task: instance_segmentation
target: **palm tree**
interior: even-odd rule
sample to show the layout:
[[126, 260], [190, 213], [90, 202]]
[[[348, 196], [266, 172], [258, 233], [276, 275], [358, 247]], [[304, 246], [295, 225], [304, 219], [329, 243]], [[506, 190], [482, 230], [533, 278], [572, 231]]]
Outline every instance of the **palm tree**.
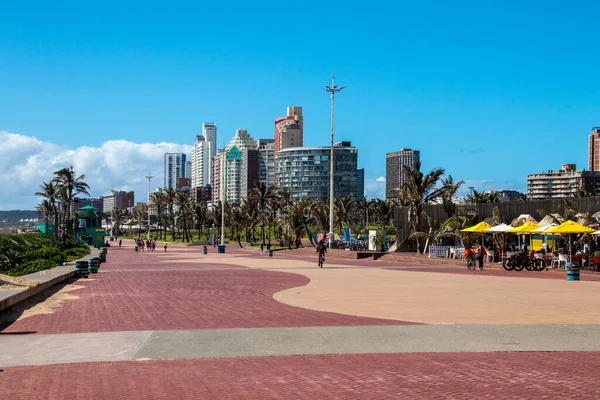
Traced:
[[[207, 203], [202, 202], [195, 205], [194, 210], [194, 214], [196, 226], [198, 233], [198, 239], [201, 240], [202, 233], [205, 226], [208, 220], [208, 212]], [[207, 239], [208, 239], [210, 233], [210, 229], [208, 232]]]
[[464, 184], [463, 180], [456, 182], [454, 182], [453, 178], [450, 174], [447, 179], [441, 179], [442, 188], [444, 189], [441, 195], [442, 203], [447, 214], [447, 218], [451, 217], [453, 213], [453, 206], [452, 199], [458, 191], [460, 187]]
[[469, 196], [471, 201], [475, 203], [496, 203], [500, 201], [500, 192], [496, 191], [483, 192], [479, 192], [473, 189], [473, 194]]
[[256, 199], [252, 197], [247, 197], [243, 199], [242, 198], [241, 209], [246, 219], [245, 229], [246, 231], [246, 242], [252, 242], [254, 238], [254, 232], [255, 224], [259, 222], [258, 203]]
[[317, 226], [322, 232], [326, 234], [329, 229], [329, 203], [321, 201], [314, 201], [311, 206], [312, 210], [312, 214], [316, 222]]
[[[176, 190], [172, 187], [168, 187], [164, 189], [164, 194], [167, 207], [168, 211], [167, 219], [171, 228], [171, 232], [172, 240], [175, 241], [175, 220], [174, 205], [176, 200], [177, 194]], [[166, 232], [165, 235], [166, 238]]]
[[59, 186], [60, 198], [65, 210], [65, 217], [67, 231], [70, 227], [72, 210], [71, 209], [74, 199], [77, 194], [84, 194], [89, 196], [89, 185], [84, 182], [85, 176], [84, 174], [77, 176], [72, 165], [54, 172], [55, 178], [52, 180]]
[[190, 236], [188, 226], [192, 216], [191, 204], [188, 192], [177, 192], [175, 199], [175, 203], [178, 208], [178, 217], [179, 221], [178, 228], [181, 228], [183, 231], [183, 235], [182, 239], [187, 242], [191, 241], [190, 240]]
[[37, 206], [36, 213], [44, 216], [45, 232], [48, 235], [49, 218], [54, 212], [54, 205], [47, 199], [45, 199]]
[[267, 187], [265, 183], [260, 181], [255, 181], [255, 186], [252, 192], [252, 196], [257, 200], [259, 208], [260, 214], [261, 232], [262, 244], [265, 244], [264, 225], [264, 217], [266, 208], [269, 203], [275, 196], [275, 190], [273, 186]]
[[[166, 204], [166, 198], [164, 194], [159, 192], [155, 192], [151, 194], [151, 200], [152, 204], [151, 207], [156, 210], [158, 223], [164, 227], [165, 231], [164, 238], [166, 239], [166, 224], [164, 220], [164, 211]], [[163, 240], [163, 233], [162, 229], [159, 229], [159, 238]]]
[[[423, 211], [423, 206], [429, 203], [440, 196], [444, 190], [443, 188], [435, 188], [445, 171], [441, 168], [434, 168], [429, 173], [425, 174], [420, 170], [421, 166], [421, 161], [416, 161], [414, 170], [410, 165], [402, 166], [406, 184], [403, 188], [397, 189], [408, 200], [409, 216], [409, 221], [411, 224], [413, 233], [419, 231], [420, 218]], [[420, 249], [419, 238], [416, 238], [417, 252], [420, 253]]]
[[379, 223], [381, 223], [383, 231], [387, 234], [387, 228], [388, 224], [393, 217], [394, 211], [394, 204], [391, 200], [387, 199], [385, 200], [377, 199], [375, 205], [375, 212], [378, 217]]
[[341, 232], [342, 229], [342, 222], [348, 223], [348, 217], [356, 207], [356, 203], [353, 199], [351, 194], [347, 196], [340, 198], [335, 198], [334, 201], [335, 214], [338, 216], [338, 221]]
[[[55, 236], [59, 235], [58, 234], [58, 214], [57, 209], [56, 202], [58, 191], [57, 187], [53, 181], [47, 183], [43, 182], [41, 186], [42, 192], [36, 192], [35, 194], [44, 198], [49, 204], [52, 212], [48, 215], [54, 215], [54, 222]], [[46, 233], [48, 233], [48, 226], [46, 226]]]

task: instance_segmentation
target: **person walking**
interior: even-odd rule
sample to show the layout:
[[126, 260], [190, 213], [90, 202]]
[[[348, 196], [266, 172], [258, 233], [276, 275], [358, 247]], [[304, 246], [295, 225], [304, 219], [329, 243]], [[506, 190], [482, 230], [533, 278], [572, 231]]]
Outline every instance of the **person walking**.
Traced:
[[120, 248], [122, 244], [122, 240], [120, 238], [119, 242], [119, 246]]
[[167, 252], [167, 243], [165, 240], [163, 247], [164, 245], [164, 252]]
[[262, 256], [264, 249], [264, 245], [262, 242], [260, 246], [261, 254]]
[[324, 255], [327, 251], [327, 249], [325, 245], [323, 240], [321, 240], [318, 245], [317, 247], [318, 259], [318, 266], [321, 268], [323, 268], [323, 264], [325, 260]]
[[479, 270], [483, 270], [483, 266], [484, 250], [483, 246], [480, 244], [477, 249], [477, 258], [479, 265]]

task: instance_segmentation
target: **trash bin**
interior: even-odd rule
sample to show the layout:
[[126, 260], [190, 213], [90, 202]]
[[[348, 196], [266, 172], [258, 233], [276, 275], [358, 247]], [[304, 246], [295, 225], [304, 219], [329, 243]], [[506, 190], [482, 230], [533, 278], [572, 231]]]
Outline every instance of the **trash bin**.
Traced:
[[218, 248], [218, 252], [219, 254], [224, 253], [225, 253], [225, 246], [223, 245], [219, 245]]
[[82, 277], [87, 278], [89, 273], [88, 266], [88, 261], [76, 261], [76, 272], [79, 277]]
[[134, 246], [134, 251], [137, 252], [138, 252], [138, 246], [136, 246], [138, 245]]
[[566, 263], [567, 276], [567, 280], [574, 280], [579, 281], [580, 279], [580, 275], [579, 262], [573, 261]]
[[203, 249], [203, 254], [206, 255], [207, 253], [207, 246], [204, 246]]
[[268, 250], [268, 257], [272, 257], [273, 255], [273, 254], [272, 250]]
[[93, 259], [89, 259], [88, 266], [89, 264], [89, 272], [92, 273], [96, 273], [98, 272], [99, 262], [98, 258], [91, 258]]

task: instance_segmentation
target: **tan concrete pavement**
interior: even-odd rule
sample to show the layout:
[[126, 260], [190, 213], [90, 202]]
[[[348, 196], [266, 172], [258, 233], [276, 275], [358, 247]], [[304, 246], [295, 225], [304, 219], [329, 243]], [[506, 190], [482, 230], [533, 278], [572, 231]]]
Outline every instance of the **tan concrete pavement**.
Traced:
[[472, 275], [391, 270], [373, 267], [363, 268], [329, 265], [323, 269], [317, 268], [313, 262], [281, 259], [215, 255], [183, 260], [165, 254], [164, 262], [175, 259], [181, 263], [195, 263], [234, 264], [251, 268], [265, 268], [304, 275], [311, 280], [308, 285], [279, 292], [274, 295], [275, 299], [284, 303], [309, 309], [355, 315], [437, 324], [600, 324], [600, 310], [596, 305], [600, 303], [600, 282], [581, 281], [577, 282], [565, 280], [487, 276], [477, 276], [476, 270]]

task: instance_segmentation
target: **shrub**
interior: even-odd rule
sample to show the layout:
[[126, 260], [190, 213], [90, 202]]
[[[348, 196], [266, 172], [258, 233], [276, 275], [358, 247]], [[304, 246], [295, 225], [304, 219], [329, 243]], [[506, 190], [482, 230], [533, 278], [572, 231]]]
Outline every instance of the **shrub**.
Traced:
[[25, 256], [26, 261], [31, 261], [39, 259], [50, 259], [55, 257], [60, 254], [60, 250], [55, 247], [46, 246], [48, 247], [43, 247], [39, 249], [27, 252]]
[[46, 259], [38, 259], [36, 260], [28, 261], [24, 263], [21, 267], [14, 268], [10, 270], [6, 271], [6, 274], [13, 276], [21, 276], [36, 272], [53, 268], [57, 266], [57, 265], [54, 261]]

